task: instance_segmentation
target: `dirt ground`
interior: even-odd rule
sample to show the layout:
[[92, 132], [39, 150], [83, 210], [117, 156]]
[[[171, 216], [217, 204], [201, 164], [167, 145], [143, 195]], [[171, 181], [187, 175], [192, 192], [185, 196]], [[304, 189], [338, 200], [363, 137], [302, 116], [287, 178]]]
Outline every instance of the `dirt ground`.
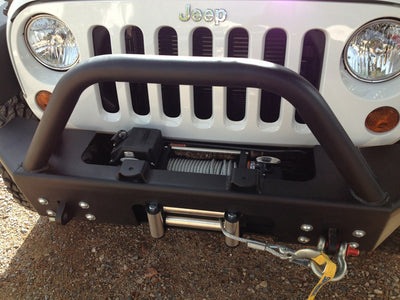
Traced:
[[[164, 238], [155, 240], [150, 237], [147, 223], [136, 227], [73, 221], [65, 226], [58, 226], [35, 214], [16, 205], [1, 185], [0, 202], [0, 299], [166, 299], [306, 299], [311, 290], [318, 280], [309, 269], [280, 260], [267, 253], [249, 249], [243, 244], [234, 249], [226, 248], [222, 233], [199, 232], [177, 229], [168, 229]], [[348, 259], [349, 272], [342, 281], [330, 283], [321, 290], [316, 299], [400, 299], [400, 230], [398, 230], [373, 253], [362, 253], [360, 257]]]

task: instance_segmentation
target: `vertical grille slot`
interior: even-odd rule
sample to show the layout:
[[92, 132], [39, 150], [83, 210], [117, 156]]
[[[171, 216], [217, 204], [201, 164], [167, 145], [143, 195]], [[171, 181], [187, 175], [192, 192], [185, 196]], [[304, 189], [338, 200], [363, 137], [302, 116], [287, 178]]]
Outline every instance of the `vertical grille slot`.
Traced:
[[[139, 115], [146, 115], [150, 113], [148, 91], [147, 84], [141, 83], [129, 83], [130, 89], [132, 105], [134, 112]], [[125, 38], [126, 54], [144, 54], [144, 44], [143, 33], [138, 27], [134, 26], [129, 26], [125, 31]]]
[[[212, 86], [193, 86], [194, 96], [194, 112], [196, 117], [200, 119], [207, 119], [211, 118], [212, 114]], [[193, 34], [193, 56], [200, 56], [211, 57], [212, 55], [213, 44], [211, 31], [206, 28], [202, 27], [196, 29]]]
[[[227, 116], [230, 120], [235, 121], [239, 121], [243, 120], [245, 116], [246, 98], [246, 88], [227, 88]], [[245, 29], [241, 28], [235, 28], [230, 32], [228, 42], [228, 57], [247, 58], [248, 56], [248, 51], [249, 37], [248, 33]]]
[[[315, 29], [307, 32], [304, 38], [300, 74], [305, 78], [317, 89], [319, 90], [322, 71], [326, 39], [325, 34], [320, 30]], [[297, 122], [304, 124], [304, 122], [299, 114], [297, 112], [295, 117]]]
[[[104, 82], [98, 84], [100, 92], [101, 99], [104, 110], [110, 113], [115, 113], [119, 111], [119, 106], [116, 88], [115, 82]], [[92, 33], [94, 52], [95, 57], [99, 55], [111, 54], [111, 44], [110, 35], [108, 31], [104, 26], [98, 26], [93, 29]]]
[[[285, 61], [286, 45], [287, 41], [287, 37], [285, 31], [281, 29], [272, 29], [266, 34], [264, 53], [264, 60], [281, 65], [284, 65]], [[260, 119], [264, 122], [272, 123], [277, 121], [279, 117], [281, 102], [281, 98], [280, 96], [263, 90], [261, 96], [260, 115]]]
[[[166, 116], [171, 117], [177, 117], [181, 114], [180, 103], [180, 97], [179, 86], [175, 85], [167, 85], [163, 84], [161, 87], [162, 95], [163, 111]], [[164, 27], [159, 30], [158, 36], [159, 48], [159, 55], [178, 55], [178, 40], [176, 31], [170, 27]]]

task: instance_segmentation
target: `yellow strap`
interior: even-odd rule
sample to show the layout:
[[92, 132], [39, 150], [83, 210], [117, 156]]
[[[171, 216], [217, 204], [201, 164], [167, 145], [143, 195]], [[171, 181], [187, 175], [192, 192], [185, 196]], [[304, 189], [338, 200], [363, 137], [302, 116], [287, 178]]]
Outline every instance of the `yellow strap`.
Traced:
[[308, 300], [314, 300], [317, 294], [322, 287], [327, 283], [332, 280], [333, 277], [335, 276], [337, 267], [335, 263], [332, 262], [326, 254], [322, 253], [320, 255], [315, 258], [311, 259], [320, 266], [326, 264], [326, 266], [323, 275], [320, 280], [311, 292], [308, 298]]

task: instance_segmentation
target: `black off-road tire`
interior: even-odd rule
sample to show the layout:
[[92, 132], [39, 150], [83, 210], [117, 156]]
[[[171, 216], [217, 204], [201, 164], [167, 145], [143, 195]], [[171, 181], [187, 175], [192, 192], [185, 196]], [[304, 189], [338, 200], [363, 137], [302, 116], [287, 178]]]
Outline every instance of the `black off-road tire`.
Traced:
[[[0, 127], [4, 126], [13, 119], [17, 117], [28, 119], [37, 119], [32, 112], [20, 95], [13, 97], [0, 106]], [[14, 182], [13, 180], [4, 167], [0, 163], [0, 174], [8, 191], [12, 194], [14, 201], [24, 207], [32, 211], [36, 211], [30, 203], [25, 197]]]
[[31, 204], [25, 197], [14, 182], [8, 173], [2, 165], [0, 163], [0, 174], [7, 189], [9, 193], [11, 193], [13, 197], [14, 202], [15, 202], [27, 209], [31, 210], [32, 211], [36, 211], [34, 207]]
[[5, 104], [0, 105], [0, 127], [1, 127], [5, 125], [13, 119], [17, 117], [18, 117], [26, 119], [37, 119], [36, 117], [23, 99], [21, 95], [18, 95], [11, 98], [4, 103]]

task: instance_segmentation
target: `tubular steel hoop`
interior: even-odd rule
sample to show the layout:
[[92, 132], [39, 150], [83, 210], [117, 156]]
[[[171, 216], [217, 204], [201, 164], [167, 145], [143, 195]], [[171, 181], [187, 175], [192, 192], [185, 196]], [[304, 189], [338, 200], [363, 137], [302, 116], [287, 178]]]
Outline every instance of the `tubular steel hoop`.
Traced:
[[247, 87], [259, 88], [279, 95], [291, 103], [296, 109], [356, 195], [364, 204], [377, 206], [385, 204], [388, 200], [388, 195], [382, 190], [373, 173], [362, 155], [354, 145], [341, 125], [319, 92], [306, 80], [296, 73], [284, 67], [264, 61], [247, 59], [163, 56], [122, 55], [104, 55], [91, 58], [68, 71], [57, 84], [50, 99], [49, 104], [36, 131], [23, 164], [23, 168], [28, 171], [38, 171], [45, 168], [57, 142], [57, 137], [61, 135], [74, 108], [82, 92], [88, 87], [96, 83], [111, 81], [212, 86]]

